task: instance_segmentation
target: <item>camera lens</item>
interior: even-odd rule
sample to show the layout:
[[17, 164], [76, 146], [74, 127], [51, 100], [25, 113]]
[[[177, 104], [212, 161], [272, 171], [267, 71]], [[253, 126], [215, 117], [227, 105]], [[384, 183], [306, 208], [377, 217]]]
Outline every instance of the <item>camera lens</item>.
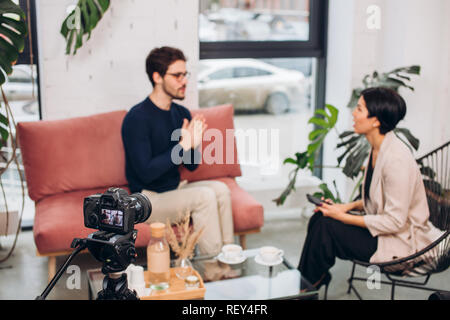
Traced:
[[150, 216], [152, 210], [152, 206], [150, 201], [147, 196], [141, 193], [133, 193], [130, 197], [135, 197], [137, 200], [135, 218], [135, 224], [145, 222]]

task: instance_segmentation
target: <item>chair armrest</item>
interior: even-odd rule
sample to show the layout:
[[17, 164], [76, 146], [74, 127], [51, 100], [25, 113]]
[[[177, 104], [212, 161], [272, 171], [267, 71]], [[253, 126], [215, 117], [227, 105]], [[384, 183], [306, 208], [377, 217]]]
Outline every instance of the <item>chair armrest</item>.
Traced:
[[447, 249], [448, 247], [449, 242], [448, 242], [450, 235], [450, 231], [446, 231], [444, 234], [432, 243], [423, 249], [419, 251], [418, 252], [406, 257], [397, 259], [390, 261], [376, 263], [364, 262], [357, 260], [353, 260], [355, 263], [363, 266], [374, 265], [378, 266], [381, 268], [387, 267], [398, 264], [404, 263], [409, 261], [415, 259], [431, 250], [442, 242], [447, 241], [445, 244]]

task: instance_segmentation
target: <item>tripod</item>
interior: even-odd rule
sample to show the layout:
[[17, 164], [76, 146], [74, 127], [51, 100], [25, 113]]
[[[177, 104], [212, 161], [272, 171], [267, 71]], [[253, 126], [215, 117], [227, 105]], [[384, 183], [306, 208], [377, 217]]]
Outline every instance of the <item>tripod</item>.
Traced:
[[75, 238], [70, 246], [75, 249], [61, 267], [40, 296], [36, 297], [36, 300], [45, 300], [73, 259], [78, 253], [87, 248], [96, 259], [103, 263], [102, 272], [105, 276], [102, 289], [98, 294], [98, 300], [139, 300], [136, 291], [128, 289], [127, 276], [123, 271], [127, 268], [130, 263], [135, 261], [136, 253], [134, 244], [138, 231], [134, 230], [126, 235], [119, 235], [102, 231], [98, 231], [90, 235], [84, 239]]
[[131, 291], [128, 287], [127, 282], [127, 275], [124, 273], [112, 273], [107, 275], [106, 275], [103, 281], [103, 289], [98, 294], [97, 300], [139, 300], [135, 291]]

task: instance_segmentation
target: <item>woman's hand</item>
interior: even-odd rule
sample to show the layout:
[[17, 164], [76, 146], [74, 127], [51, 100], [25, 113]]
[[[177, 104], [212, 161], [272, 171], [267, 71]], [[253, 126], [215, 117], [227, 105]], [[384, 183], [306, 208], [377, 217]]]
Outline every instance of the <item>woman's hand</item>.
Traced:
[[342, 222], [346, 224], [352, 225], [364, 228], [367, 228], [366, 223], [365, 225], [364, 217], [360, 216], [356, 216], [345, 213], [348, 211], [357, 208], [361, 205], [362, 207], [362, 202], [359, 201], [351, 203], [345, 204], [335, 204], [329, 199], [324, 200], [324, 198], [321, 199], [324, 201], [320, 206], [316, 206], [315, 212], [320, 211], [322, 212], [324, 216], [329, 217]]
[[339, 205], [333, 204], [331, 205], [327, 203], [323, 203], [320, 207], [320, 211], [322, 212], [324, 216], [328, 217], [341, 221], [345, 214], [346, 214]]
[[316, 207], [315, 212], [320, 211], [322, 212], [324, 216], [332, 218], [336, 220], [340, 220], [341, 221], [344, 216], [349, 209], [349, 204], [337, 204], [333, 203], [333, 201], [329, 199], [325, 199], [322, 197], [323, 201], [321, 205]]

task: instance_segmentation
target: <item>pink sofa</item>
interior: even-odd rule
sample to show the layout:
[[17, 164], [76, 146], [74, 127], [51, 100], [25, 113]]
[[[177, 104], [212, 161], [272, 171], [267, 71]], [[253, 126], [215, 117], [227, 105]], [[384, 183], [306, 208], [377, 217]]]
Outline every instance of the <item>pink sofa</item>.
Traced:
[[[49, 257], [49, 278], [54, 276], [56, 269], [56, 256], [70, 254], [70, 244], [74, 238], [84, 237], [95, 231], [84, 227], [82, 203], [85, 197], [97, 193], [103, 193], [108, 187], [115, 186], [122, 187], [128, 190], [125, 174], [125, 164], [124, 151], [121, 136], [121, 124], [127, 111], [118, 111], [85, 117], [54, 121], [18, 123], [18, 134], [30, 199], [35, 201], [36, 210], [34, 225], [34, 237], [38, 255]], [[245, 246], [245, 234], [259, 232], [263, 224], [263, 207], [236, 183], [235, 178], [241, 175], [240, 165], [237, 161], [237, 153], [235, 141], [233, 141], [235, 164], [210, 164], [202, 163], [194, 173], [182, 168], [180, 173], [182, 178], [191, 181], [211, 179], [222, 181], [230, 188], [232, 200], [233, 217], [235, 233], [240, 236], [241, 245]], [[219, 129], [225, 138], [227, 129], [234, 129], [233, 118], [233, 109], [230, 104], [206, 109], [194, 110], [192, 114], [203, 113], [210, 128]], [[148, 224], [137, 224], [138, 233], [136, 247], [143, 247], [147, 245], [150, 234]], [[222, 150], [217, 150], [226, 159], [227, 151], [225, 142]], [[213, 141], [203, 143], [203, 148], [207, 147]]]

